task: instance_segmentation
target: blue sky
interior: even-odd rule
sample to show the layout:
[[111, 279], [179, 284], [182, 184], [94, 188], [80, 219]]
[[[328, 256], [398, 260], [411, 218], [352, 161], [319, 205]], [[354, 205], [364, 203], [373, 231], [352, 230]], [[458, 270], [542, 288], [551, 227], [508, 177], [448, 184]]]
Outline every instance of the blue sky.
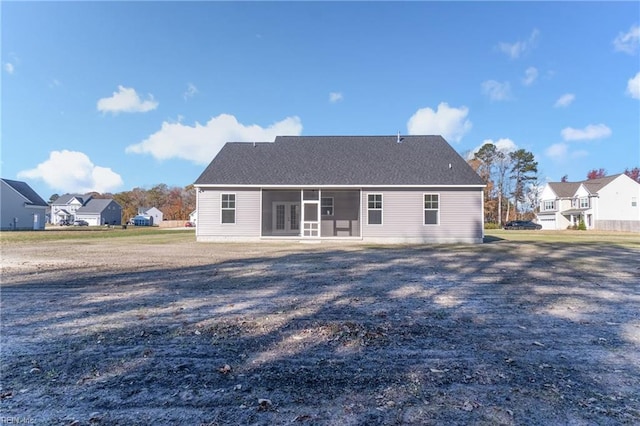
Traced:
[[584, 179], [589, 169], [604, 168], [610, 175], [640, 165], [640, 2], [472, 2], [418, 2], [396, 3], [370, 2], [230, 2], [43, 2], [33, 3], [1, 2], [2, 177], [27, 181], [45, 200], [53, 193], [96, 191], [117, 192], [159, 184], [183, 186], [193, 183], [226, 141], [271, 141], [277, 135], [367, 135], [442, 134], [459, 153], [470, 152], [489, 140], [503, 150], [522, 148], [534, 152], [542, 180]]

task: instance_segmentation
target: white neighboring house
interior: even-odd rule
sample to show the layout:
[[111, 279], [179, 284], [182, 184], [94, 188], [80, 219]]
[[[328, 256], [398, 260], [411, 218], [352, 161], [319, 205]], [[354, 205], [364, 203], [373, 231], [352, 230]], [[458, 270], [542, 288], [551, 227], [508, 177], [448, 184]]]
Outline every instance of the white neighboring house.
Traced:
[[75, 220], [86, 220], [90, 226], [111, 225], [120, 225], [122, 221], [122, 208], [114, 199], [90, 199], [86, 204], [78, 209], [75, 214]]
[[44, 230], [45, 226], [45, 215], [48, 205], [26, 182], [11, 180], [2, 178], [0, 186], [0, 230]]
[[76, 212], [88, 202], [92, 199], [92, 195], [70, 194], [64, 194], [51, 203], [51, 215], [50, 219], [51, 223], [57, 225], [65, 222], [72, 223], [76, 218]]
[[150, 218], [150, 225], [154, 225], [158, 226], [162, 223], [163, 219], [163, 213], [158, 208], [154, 207], [148, 208], [150, 207], [138, 208], [138, 216], [142, 216]]
[[191, 222], [195, 228], [196, 225], [197, 227], [197, 210], [193, 210], [189, 215], [189, 222]]
[[582, 218], [588, 229], [635, 232], [640, 232], [640, 184], [625, 174], [619, 174], [601, 178], [576, 182], [550, 182], [544, 188], [541, 195], [540, 211], [537, 215], [538, 221], [544, 229], [566, 229], [571, 226], [578, 225]]

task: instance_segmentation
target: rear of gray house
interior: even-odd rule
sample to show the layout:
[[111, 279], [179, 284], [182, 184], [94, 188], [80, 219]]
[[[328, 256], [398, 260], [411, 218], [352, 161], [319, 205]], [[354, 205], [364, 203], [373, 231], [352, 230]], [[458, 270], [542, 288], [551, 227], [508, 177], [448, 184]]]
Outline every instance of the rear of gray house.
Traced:
[[483, 181], [458, 153], [440, 136], [340, 136], [306, 137], [280, 136], [274, 142], [252, 143], [227, 143], [195, 182], [197, 190], [197, 241], [316, 240], [350, 240], [381, 243], [481, 243], [483, 239]]

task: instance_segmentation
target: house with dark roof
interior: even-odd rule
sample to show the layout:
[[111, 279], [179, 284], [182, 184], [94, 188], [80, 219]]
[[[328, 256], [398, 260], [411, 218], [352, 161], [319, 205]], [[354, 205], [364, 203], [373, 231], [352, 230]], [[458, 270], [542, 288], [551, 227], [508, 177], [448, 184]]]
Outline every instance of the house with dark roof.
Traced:
[[543, 229], [566, 229], [577, 225], [583, 220], [587, 229], [640, 232], [640, 208], [638, 204], [640, 197], [640, 184], [625, 174], [618, 174], [601, 178], [574, 182], [550, 182], [542, 189], [541, 196], [540, 211], [537, 215], [538, 222], [542, 225]]
[[50, 223], [58, 225], [69, 224], [76, 220], [75, 216], [78, 209], [79, 209], [92, 199], [92, 195], [88, 194], [87, 195], [77, 194], [63, 194], [51, 203]]
[[459, 154], [440, 136], [278, 136], [274, 142], [250, 143], [227, 143], [194, 183], [197, 190], [197, 219], [196, 236], [198, 241], [248, 241], [282, 239], [319, 241], [332, 239], [357, 240], [368, 242], [408, 243], [449, 242], [481, 243], [483, 239], [483, 182]]
[[48, 205], [27, 183], [20, 181], [6, 179], [2, 178], [0, 185], [0, 230], [43, 230], [45, 227], [45, 216]]
[[89, 226], [112, 225], [120, 225], [122, 222], [122, 207], [114, 199], [100, 199], [92, 198], [75, 212], [75, 220], [84, 220], [88, 222]]

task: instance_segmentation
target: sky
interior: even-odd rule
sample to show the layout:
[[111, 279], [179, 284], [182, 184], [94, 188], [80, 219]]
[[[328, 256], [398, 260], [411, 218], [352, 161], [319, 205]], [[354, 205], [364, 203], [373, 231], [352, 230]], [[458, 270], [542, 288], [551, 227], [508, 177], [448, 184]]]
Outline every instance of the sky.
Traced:
[[163, 184], [182, 187], [193, 183], [226, 142], [273, 141], [277, 135], [365, 135], [440, 134], [464, 157], [490, 142], [505, 152], [522, 148], [535, 154], [541, 181], [584, 180], [589, 170], [603, 168], [611, 175], [640, 165], [640, 2], [68, 2], [0, 2], [1, 26], [1, 163], [1, 177], [25, 181], [46, 200], [54, 193], [117, 192]]

